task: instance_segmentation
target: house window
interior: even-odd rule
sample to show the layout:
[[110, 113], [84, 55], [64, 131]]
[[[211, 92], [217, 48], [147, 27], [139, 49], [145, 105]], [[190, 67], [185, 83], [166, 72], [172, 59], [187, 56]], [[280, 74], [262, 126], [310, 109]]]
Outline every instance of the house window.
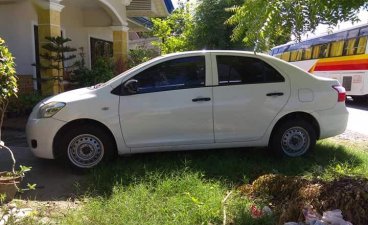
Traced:
[[93, 67], [98, 59], [102, 57], [103, 58], [109, 58], [113, 57], [113, 42], [108, 41], [94, 38], [90, 38], [91, 50], [91, 66]]

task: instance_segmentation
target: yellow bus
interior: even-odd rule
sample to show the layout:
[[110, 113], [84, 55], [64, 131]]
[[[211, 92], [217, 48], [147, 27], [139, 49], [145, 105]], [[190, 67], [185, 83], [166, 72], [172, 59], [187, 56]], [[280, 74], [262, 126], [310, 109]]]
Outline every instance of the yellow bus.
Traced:
[[351, 96], [355, 99], [368, 99], [368, 46], [367, 42], [368, 36], [368, 24], [365, 24], [327, 35], [321, 36], [296, 43], [286, 44], [275, 47], [271, 49], [270, 54], [281, 59], [291, 63], [317, 76], [333, 78], [338, 80], [345, 87], [347, 94]]

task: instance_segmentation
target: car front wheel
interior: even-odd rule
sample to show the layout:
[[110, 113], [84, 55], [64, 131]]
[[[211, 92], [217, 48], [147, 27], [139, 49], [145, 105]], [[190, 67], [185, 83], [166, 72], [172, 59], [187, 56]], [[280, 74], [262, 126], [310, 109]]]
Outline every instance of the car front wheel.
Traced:
[[278, 127], [275, 131], [272, 137], [271, 136], [270, 148], [274, 151], [279, 155], [283, 155], [291, 157], [296, 157], [301, 156], [305, 154], [313, 149], [316, 143], [316, 133], [314, 129], [310, 124], [305, 121], [301, 120], [292, 120], [286, 122]]
[[95, 126], [89, 125], [81, 125], [83, 126], [74, 127], [68, 130], [62, 138], [60, 142], [61, 146], [61, 150], [63, 154], [64, 158], [73, 168], [80, 169], [87, 169], [92, 168], [96, 166], [100, 163], [112, 157], [115, 147], [114, 148], [112, 137], [101, 129]]

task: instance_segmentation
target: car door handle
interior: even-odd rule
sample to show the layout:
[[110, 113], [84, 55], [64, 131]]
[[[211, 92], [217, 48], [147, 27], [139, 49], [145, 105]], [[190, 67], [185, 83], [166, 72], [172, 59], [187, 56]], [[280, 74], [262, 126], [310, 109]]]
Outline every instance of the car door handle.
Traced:
[[191, 100], [194, 102], [198, 102], [209, 101], [212, 99], [208, 97], [198, 97], [200, 98], [195, 98]]
[[272, 93], [267, 93], [266, 96], [282, 96], [285, 94], [281, 92], [274, 92]]

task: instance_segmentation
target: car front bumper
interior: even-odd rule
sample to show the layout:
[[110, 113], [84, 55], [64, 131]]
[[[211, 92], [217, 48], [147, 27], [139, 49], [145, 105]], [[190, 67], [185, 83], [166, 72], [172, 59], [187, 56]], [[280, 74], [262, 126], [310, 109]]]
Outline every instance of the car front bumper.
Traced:
[[36, 157], [50, 159], [54, 159], [53, 148], [53, 144], [54, 138], [59, 129], [67, 123], [53, 118], [32, 118], [32, 114], [28, 120], [27, 124], [26, 129], [27, 142], [33, 153]]

